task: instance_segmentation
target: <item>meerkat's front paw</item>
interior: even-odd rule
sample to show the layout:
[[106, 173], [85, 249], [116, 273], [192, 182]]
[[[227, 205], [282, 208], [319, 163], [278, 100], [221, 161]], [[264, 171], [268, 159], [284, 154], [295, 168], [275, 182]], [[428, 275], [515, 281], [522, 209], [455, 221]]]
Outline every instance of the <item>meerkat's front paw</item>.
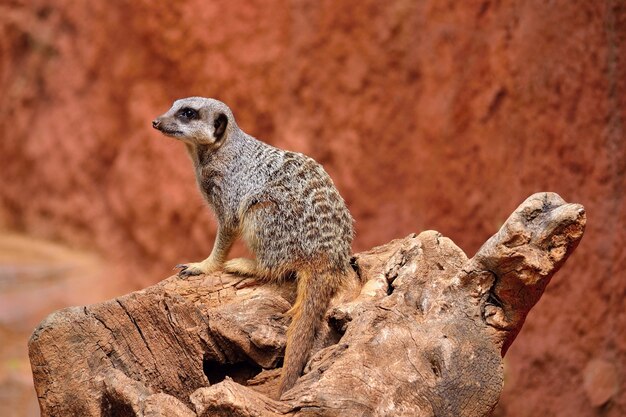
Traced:
[[179, 269], [178, 276], [182, 278], [203, 274], [208, 274], [217, 271], [220, 267], [211, 263], [201, 262], [196, 262], [198, 263], [179, 264], [174, 267], [174, 269]]
[[229, 273], [246, 276], [253, 277], [257, 277], [257, 263], [255, 260], [246, 258], [236, 258], [226, 262], [223, 267], [224, 271]]

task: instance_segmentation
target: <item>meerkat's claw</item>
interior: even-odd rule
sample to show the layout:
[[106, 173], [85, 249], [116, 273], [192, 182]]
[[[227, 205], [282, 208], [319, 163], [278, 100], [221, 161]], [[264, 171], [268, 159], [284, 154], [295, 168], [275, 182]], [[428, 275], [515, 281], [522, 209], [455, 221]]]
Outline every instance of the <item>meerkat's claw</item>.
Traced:
[[202, 274], [202, 272], [197, 271], [193, 270], [185, 269], [183, 270], [181, 270], [178, 274], [179, 277], [184, 278], [192, 276], [194, 276]]
[[218, 270], [221, 266], [209, 260], [205, 260], [205, 261], [193, 263], [183, 264], [179, 264], [175, 266], [175, 269], [179, 269], [178, 276], [183, 278], [186, 277], [204, 274], [209, 274]]
[[178, 276], [182, 278], [185, 278], [191, 276], [199, 275], [205, 273], [202, 269], [198, 267], [193, 264], [179, 264], [175, 266], [175, 269], [179, 269]]

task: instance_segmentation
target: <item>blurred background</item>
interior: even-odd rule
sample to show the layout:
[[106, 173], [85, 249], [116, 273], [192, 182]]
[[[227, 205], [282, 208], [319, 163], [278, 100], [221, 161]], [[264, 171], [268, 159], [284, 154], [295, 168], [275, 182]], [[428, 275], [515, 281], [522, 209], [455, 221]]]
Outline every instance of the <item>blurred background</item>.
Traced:
[[212, 247], [216, 223], [199, 195], [185, 147], [151, 129], [150, 120], [167, 110], [174, 99], [192, 95], [215, 97], [229, 104], [243, 130], [275, 146], [306, 153], [322, 163], [333, 178], [356, 218], [355, 252], [416, 232], [432, 228], [453, 239], [470, 257], [528, 195], [540, 191], [555, 191], [568, 201], [582, 203], [587, 208], [588, 228], [580, 246], [549, 286], [505, 358], [506, 383], [496, 416], [626, 416], [626, 250], [626, 138], [626, 2], [622, 0], [590, 1], [558, 0], [358, 0], [134, 1], [0, 0], [0, 416], [38, 416], [26, 345], [33, 328], [49, 313], [64, 306], [92, 303], [150, 285], [170, 275], [173, 264], [203, 259]]

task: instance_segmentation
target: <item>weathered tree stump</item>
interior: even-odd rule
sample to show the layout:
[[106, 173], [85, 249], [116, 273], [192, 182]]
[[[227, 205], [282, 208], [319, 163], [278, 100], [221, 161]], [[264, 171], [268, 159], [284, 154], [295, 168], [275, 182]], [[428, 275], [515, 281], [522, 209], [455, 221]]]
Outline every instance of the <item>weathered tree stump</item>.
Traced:
[[583, 206], [566, 203], [553, 192], [532, 195], [510, 216], [501, 229], [470, 259], [451, 241], [433, 230], [410, 236], [355, 256], [354, 264], [360, 279], [356, 292], [348, 290], [337, 297], [327, 315], [327, 324], [302, 376], [293, 389], [285, 393], [280, 401], [271, 398], [277, 385], [288, 322], [281, 314], [289, 309], [295, 290], [293, 284], [265, 285], [224, 273], [181, 279], [173, 276], [154, 286], [100, 304], [65, 309], [48, 316], [33, 333], [28, 347], [42, 416], [487, 416], [497, 403], [503, 384], [502, 357], [520, 330], [529, 311], [539, 299], [549, 281], [580, 241], [586, 224]]

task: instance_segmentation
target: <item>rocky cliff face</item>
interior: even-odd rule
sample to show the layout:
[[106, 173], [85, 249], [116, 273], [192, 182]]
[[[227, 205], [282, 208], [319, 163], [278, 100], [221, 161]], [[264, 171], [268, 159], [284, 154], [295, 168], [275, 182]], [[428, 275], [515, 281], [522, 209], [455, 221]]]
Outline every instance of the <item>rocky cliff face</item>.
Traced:
[[184, 147], [153, 132], [149, 122], [180, 96], [197, 95], [217, 97], [230, 105], [243, 129], [274, 145], [304, 152], [322, 162], [346, 199], [357, 221], [356, 251], [417, 231], [435, 228], [453, 239], [471, 255], [500, 225], [519, 200], [538, 190], [552, 190], [587, 207], [588, 231], [577, 255], [554, 281], [527, 322], [523, 336], [508, 354], [505, 388], [498, 416], [562, 415], [621, 415], [626, 408], [625, 387], [612, 379], [626, 368], [626, 320], [622, 303], [626, 282], [618, 276], [625, 267], [626, 204], [624, 200], [626, 153], [623, 127], [626, 114], [626, 7], [623, 2], [513, 1], [321, 1], [155, 2], [144, 0], [114, 2], [18, 1], [0, 5], [0, 226], [101, 251], [111, 264], [125, 266], [128, 276], [146, 277], [133, 285], [145, 285], [178, 262], [200, 259], [209, 252], [216, 226], [198, 194]]

